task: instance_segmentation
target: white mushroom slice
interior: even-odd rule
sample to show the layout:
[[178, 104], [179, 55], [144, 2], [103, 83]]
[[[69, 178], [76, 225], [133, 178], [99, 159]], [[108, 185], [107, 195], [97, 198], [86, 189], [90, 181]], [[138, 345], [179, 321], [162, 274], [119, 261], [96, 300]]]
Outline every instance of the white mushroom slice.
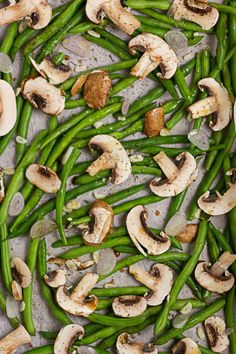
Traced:
[[66, 271], [62, 269], [60, 269], [47, 273], [44, 277], [44, 279], [47, 284], [48, 285], [53, 288], [57, 288], [61, 286], [65, 285], [66, 281]]
[[142, 342], [135, 342], [132, 338], [128, 333], [121, 333], [117, 339], [116, 346], [117, 349], [119, 354], [158, 354], [158, 351], [156, 346], [150, 343], [151, 344], [146, 344]]
[[129, 267], [129, 271], [135, 278], [137, 280], [153, 291], [145, 297], [147, 304], [151, 306], [155, 306], [161, 304], [164, 300], [166, 296], [170, 293], [172, 287], [173, 281], [173, 273], [171, 269], [167, 266], [163, 264], [157, 264], [153, 265], [150, 273], [144, 270], [136, 265], [132, 265]]
[[11, 261], [12, 274], [14, 279], [20, 284], [22, 288], [28, 288], [32, 281], [32, 275], [28, 266], [20, 257], [13, 257]]
[[127, 216], [126, 223], [127, 228], [129, 235], [136, 246], [143, 255], [147, 255], [145, 251], [144, 251], [142, 247], [146, 249], [148, 254], [155, 255], [161, 254], [167, 251], [170, 247], [171, 243], [169, 238], [163, 231], [158, 235], [153, 234], [147, 225], [146, 221], [148, 217], [148, 213], [145, 207], [141, 205], [139, 205], [131, 209]]
[[197, 266], [195, 270], [195, 277], [199, 284], [203, 287], [213, 292], [219, 293], [223, 293], [228, 291], [233, 287], [235, 279], [233, 275], [226, 270], [233, 264], [236, 259], [236, 255], [232, 254], [228, 252], [224, 252], [216, 262], [211, 266], [205, 262], [200, 262]]
[[94, 176], [98, 173], [107, 169], [112, 169], [112, 184], [118, 185], [122, 183], [127, 180], [127, 179], [131, 174], [131, 163], [127, 153], [119, 141], [112, 137], [108, 135], [98, 135], [94, 137], [89, 141], [89, 148], [96, 148], [100, 151], [103, 151], [102, 155], [88, 167], [87, 171], [90, 176]]
[[228, 92], [224, 86], [219, 84], [215, 79], [211, 78], [204, 78], [198, 82], [198, 86], [201, 91], [206, 90], [210, 96], [195, 103], [188, 107], [193, 119], [199, 118], [200, 117], [204, 117], [211, 114], [214, 114], [214, 118], [210, 123], [210, 127], [215, 131], [219, 131], [225, 128], [229, 123], [232, 116], [232, 106], [230, 98]]
[[226, 334], [225, 333], [226, 326], [224, 321], [220, 317], [214, 316], [205, 320], [204, 324], [206, 332], [211, 348], [214, 352], [223, 352], [229, 345], [229, 340]]
[[172, 349], [172, 353], [175, 354], [201, 354], [200, 350], [197, 344], [190, 338], [185, 338], [176, 343]]
[[93, 295], [87, 297], [89, 292], [95, 285], [98, 280], [99, 276], [97, 274], [87, 273], [80, 282], [75, 288], [71, 294], [68, 292], [65, 286], [62, 286], [57, 289], [56, 295], [56, 299], [59, 306], [66, 311], [71, 314], [78, 316], [86, 317], [90, 314], [95, 311], [98, 303], [97, 297]]
[[70, 324], [61, 329], [57, 336], [57, 337], [54, 344], [54, 354], [67, 354], [71, 352], [71, 348], [75, 340], [79, 339], [78, 340], [83, 338], [84, 332], [84, 328], [81, 326], [77, 324]]
[[161, 38], [155, 35], [148, 33], [143, 33], [130, 40], [129, 45], [129, 50], [131, 54], [136, 54], [136, 51], [145, 52], [141, 58], [135, 66], [131, 69], [131, 75], [132, 75], [141, 79], [144, 79], [148, 74], [159, 66], [162, 72], [156, 75], [162, 79], [170, 79], [174, 75], [177, 68], [178, 61], [175, 53], [169, 45]]
[[72, 72], [71, 68], [67, 65], [63, 64], [55, 64], [51, 56], [47, 55], [41, 63], [39, 65], [33, 58], [29, 57], [32, 63], [35, 68], [40, 74], [40, 75], [49, 80], [49, 82], [53, 85], [59, 85], [59, 84], [64, 82], [65, 81], [71, 76]]
[[173, 4], [169, 10], [171, 14], [173, 14], [175, 20], [179, 20], [183, 19], [194, 22], [200, 25], [204, 30], [208, 30], [215, 26], [219, 18], [219, 14], [217, 10], [211, 6], [206, 1], [188, 0], [174, 0]]
[[4, 136], [10, 132], [14, 126], [16, 121], [17, 112], [16, 105], [16, 100], [15, 93], [11, 85], [5, 81], [4, 80], [0, 80], [0, 136]]
[[83, 239], [86, 245], [98, 245], [102, 243], [107, 237], [109, 233], [112, 226], [114, 216], [112, 208], [105, 202], [101, 201], [102, 200], [98, 200], [94, 203], [93, 203], [89, 211], [89, 215], [92, 217], [92, 221], [89, 225], [89, 230], [85, 230], [83, 234]]
[[6, 25], [16, 21], [18, 21], [24, 18], [27, 22], [30, 27], [34, 29], [40, 29], [46, 27], [50, 21], [52, 16], [52, 9], [48, 1], [44, 0], [21, 0], [17, 3], [4, 8], [0, 9], [0, 26]]
[[87, 76], [84, 87], [83, 95], [86, 102], [89, 107], [95, 109], [100, 109], [106, 106], [109, 96], [109, 92], [112, 86], [112, 81], [108, 73], [104, 71], [94, 71]]
[[4, 175], [3, 170], [4, 169], [0, 168], [0, 203], [2, 202], [5, 196], [5, 192], [4, 181]]
[[87, 0], [86, 7], [86, 14], [89, 19], [93, 22], [97, 24], [101, 23], [101, 13], [105, 13], [108, 18], [118, 27], [127, 34], [132, 35], [134, 31], [140, 27], [140, 21], [134, 16], [123, 8], [121, 4], [120, 0]]
[[25, 98], [29, 100], [34, 107], [43, 111], [44, 113], [52, 115], [58, 115], [64, 110], [65, 104], [65, 97], [64, 92], [60, 89], [55, 87], [48, 82], [45, 78], [41, 77], [36, 77], [34, 78], [28, 78], [23, 81], [21, 86], [22, 94]]
[[226, 174], [232, 176], [230, 186], [230, 188], [222, 195], [218, 192], [216, 192], [216, 194], [211, 196], [209, 191], [205, 192], [204, 194], [200, 196], [198, 200], [198, 204], [199, 208], [205, 212], [206, 214], [214, 216], [226, 214], [236, 206], [236, 168], [235, 168], [231, 170]]
[[27, 168], [26, 172], [26, 176], [30, 183], [36, 186], [40, 189], [46, 193], [55, 193], [60, 189], [61, 185], [61, 181], [55, 172], [50, 168], [49, 167], [38, 164], [32, 164]]
[[21, 301], [22, 299], [22, 288], [20, 284], [18, 284], [18, 282], [14, 280], [13, 279], [11, 286], [12, 291], [12, 295], [15, 301]]
[[24, 327], [20, 324], [19, 327], [0, 340], [0, 354], [9, 354], [13, 352], [19, 347], [28, 344], [32, 344], [31, 337]]
[[140, 296], [130, 295], [126, 295], [115, 298], [112, 304], [112, 307], [114, 312], [116, 316], [127, 318], [128, 317], [134, 317], [140, 315], [145, 311], [147, 307], [147, 303], [145, 299], [144, 298]]
[[197, 165], [194, 157], [188, 152], [184, 152], [179, 155], [175, 158], [176, 163], [173, 163], [171, 159], [163, 152], [161, 152], [153, 158], [160, 167], [164, 173], [166, 177], [163, 179], [158, 177], [151, 181], [150, 186], [153, 193], [161, 197], [171, 197], [180, 194], [184, 190], [196, 179], [197, 173]]

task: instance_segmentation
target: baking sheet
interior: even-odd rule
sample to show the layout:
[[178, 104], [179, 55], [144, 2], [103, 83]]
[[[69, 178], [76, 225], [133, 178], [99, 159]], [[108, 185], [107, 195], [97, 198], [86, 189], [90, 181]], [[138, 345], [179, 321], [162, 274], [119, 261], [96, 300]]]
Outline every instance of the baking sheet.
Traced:
[[[82, 62], [81, 70], [92, 68], [102, 65], [114, 63], [120, 61], [116, 57], [109, 52], [101, 48], [82, 39], [81, 36], [74, 36], [74, 41], [82, 43], [81, 55], [77, 56], [68, 51], [61, 45], [57, 49], [62, 50], [71, 57], [69, 60], [74, 67], [78, 66], [77, 64]], [[33, 293], [33, 305], [35, 324], [37, 329], [37, 333], [33, 340], [33, 346], [37, 346], [49, 343], [39, 336], [39, 331], [53, 331], [58, 330], [62, 327], [57, 321], [53, 319], [45, 303], [42, 299], [36, 277], [34, 280]], [[147, 205], [149, 216], [148, 222], [150, 226], [161, 229], [163, 225], [170, 201], [170, 198], [157, 204]], [[128, 97], [131, 102], [146, 93], [156, 85], [151, 80], [147, 79], [143, 81], [138, 81], [131, 87], [118, 95]], [[150, 181], [151, 176], [143, 176], [133, 176], [125, 183], [120, 186], [109, 185], [100, 189], [99, 193], [106, 195], [125, 189], [127, 187]], [[47, 127], [48, 121], [47, 116], [38, 111], [34, 111], [29, 130], [28, 145], [39, 130]], [[25, 258], [27, 254], [28, 244], [28, 236], [10, 241], [10, 246], [11, 256], [19, 256]], [[132, 279], [126, 271], [120, 272], [98, 284], [101, 287], [110, 280], [114, 280], [115, 286], [139, 285], [139, 283]], [[3, 155], [0, 158], [0, 166], [4, 168], [14, 168], [15, 140], [10, 143], [10, 144]], [[207, 35], [202, 44], [190, 49], [184, 58], [180, 58], [181, 64], [193, 57], [194, 51], [198, 51], [210, 44], [213, 52], [216, 43]], [[199, 161], [199, 174], [197, 179], [190, 187], [184, 204], [181, 210], [186, 211], [197, 186], [202, 179], [203, 171], [201, 167], [203, 161]], [[172, 130], [171, 134], [186, 134], [191, 128], [191, 124], [187, 120], [183, 120]], [[5, 315], [0, 312], [0, 338], [12, 330]], [[52, 250], [50, 244], [58, 238], [57, 232], [47, 237], [48, 253], [49, 258], [60, 253], [63, 249]], [[67, 285], [69, 286], [79, 281], [85, 272], [72, 272], [68, 271], [68, 276]], [[149, 326], [146, 330], [136, 336], [137, 338], [149, 343], [153, 338], [152, 326]], [[94, 191], [77, 198], [83, 206], [90, 202], [95, 200]], [[191, 330], [184, 333], [194, 339], [198, 343], [206, 347], [206, 340], [200, 340], [196, 333], [196, 327]], [[62, 122], [72, 115], [80, 111], [80, 109], [65, 111], [59, 116], [59, 122]], [[114, 226], [125, 225], [125, 215], [115, 216]], [[20, 67], [21, 59], [19, 55], [14, 63], [14, 77], [17, 77]], [[224, 218], [223, 217], [212, 218], [215, 225], [220, 228], [224, 227]], [[191, 292], [185, 286], [180, 294], [180, 298], [187, 297], [192, 297]], [[148, 271], [153, 263], [149, 260], [145, 260], [139, 263]], [[81, 154], [78, 161], [83, 161], [91, 158], [88, 151]], [[125, 38], [124, 34], [119, 31], [112, 26], [109, 26], [109, 30], [121, 37]], [[127, 200], [139, 197], [151, 192], [147, 189], [127, 199]], [[167, 93], [166, 95], [161, 97], [157, 102], [163, 102], [171, 98]], [[87, 321], [83, 319], [72, 317], [74, 322], [83, 324]], [[29, 347], [22, 347], [15, 353], [24, 353]], [[109, 117], [103, 120], [105, 123], [114, 121], [114, 117]], [[67, 1], [54, 1], [53, 6], [57, 6]], [[207, 251], [206, 247], [200, 259], [206, 259]], [[141, 134], [137, 134], [126, 139], [128, 140], [142, 136]], [[170, 345], [159, 347], [160, 350], [170, 348]], [[183, 247], [191, 252], [192, 245]], [[4, 37], [4, 30], [0, 28], [0, 35]], [[88, 270], [96, 272], [96, 266]], [[85, 256], [80, 259], [86, 259], [91, 258], [91, 256]], [[69, 180], [68, 188], [71, 188], [71, 180]], [[208, 128], [204, 124], [204, 129], [209, 132]], [[40, 203], [45, 202], [45, 195]], [[170, 317], [173, 317], [174, 312], [171, 312]], [[49, 218], [54, 216], [52, 212]], [[157, 209], [160, 214], [156, 215]]]

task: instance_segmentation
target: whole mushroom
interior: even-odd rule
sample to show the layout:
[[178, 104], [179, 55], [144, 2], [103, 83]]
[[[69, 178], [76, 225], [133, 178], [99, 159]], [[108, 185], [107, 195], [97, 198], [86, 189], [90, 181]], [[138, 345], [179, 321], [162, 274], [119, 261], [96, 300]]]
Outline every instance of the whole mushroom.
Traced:
[[131, 39], [129, 43], [129, 50], [131, 54], [136, 54], [137, 51], [144, 53], [138, 63], [133, 67], [131, 71], [131, 75], [143, 79], [147, 77], [150, 72], [151, 72], [159, 66], [162, 72], [156, 75], [162, 79], [169, 79], [176, 73], [178, 63], [177, 58], [175, 53], [169, 45], [161, 38], [159, 36], [148, 33], [143, 33]]
[[193, 119], [207, 116], [213, 114], [213, 119], [210, 123], [210, 127], [215, 131], [219, 131], [225, 128], [229, 123], [232, 116], [232, 106], [229, 94], [225, 87], [212, 78], [204, 78], [198, 82], [198, 86], [201, 91], [205, 90], [209, 93], [209, 97], [208, 97], [196, 102], [187, 108], [191, 114]]
[[36, 30], [41, 29], [47, 26], [51, 19], [52, 15], [52, 9], [50, 5], [47, 0], [20, 0], [18, 3], [12, 4], [4, 8], [0, 9], [0, 26], [2, 26], [23, 19], [25, 19], [30, 27]]
[[87, 0], [86, 7], [86, 14], [89, 19], [93, 22], [97, 24], [101, 23], [101, 16], [103, 12], [115, 25], [127, 34], [132, 35], [134, 31], [140, 27], [140, 21], [134, 16], [123, 8], [121, 4], [120, 0]]
[[220, 294], [229, 291], [233, 287], [235, 280], [233, 274], [229, 273], [227, 270], [230, 266], [236, 259], [236, 255], [232, 254], [228, 252], [224, 252], [216, 262], [212, 265], [210, 265], [206, 262], [200, 262], [197, 266], [195, 270], [195, 277], [199, 284], [203, 287], [213, 292], [220, 293]]
[[0, 137], [4, 136], [10, 132], [14, 126], [16, 121], [17, 113], [16, 103], [16, 99], [14, 91], [11, 85], [5, 81], [4, 80], [0, 80]]

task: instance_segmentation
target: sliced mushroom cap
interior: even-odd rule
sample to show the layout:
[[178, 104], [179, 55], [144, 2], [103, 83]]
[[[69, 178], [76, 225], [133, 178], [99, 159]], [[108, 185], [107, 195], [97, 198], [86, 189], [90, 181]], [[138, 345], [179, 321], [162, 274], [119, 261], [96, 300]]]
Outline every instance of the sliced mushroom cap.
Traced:
[[65, 285], [66, 281], [66, 271], [62, 269], [60, 269], [47, 273], [44, 277], [44, 279], [47, 284], [48, 285], [53, 288], [57, 288], [61, 286]]
[[193, 120], [194, 119], [212, 114], [214, 114], [213, 119], [210, 123], [210, 127], [215, 131], [219, 131], [225, 128], [229, 123], [232, 116], [232, 106], [229, 94], [225, 87], [212, 78], [204, 78], [198, 82], [198, 86], [201, 91], [205, 90], [209, 93], [209, 97], [203, 99], [195, 103], [188, 107], [188, 109], [192, 115]]
[[144, 79], [148, 74], [159, 66], [162, 72], [156, 75], [162, 79], [170, 79], [174, 75], [177, 68], [178, 61], [175, 53], [172, 49], [163, 39], [158, 36], [148, 33], [143, 33], [130, 40], [129, 45], [129, 50], [131, 54], [135, 54], [136, 51], [145, 52], [141, 58], [135, 66], [131, 69], [131, 75], [132, 75], [141, 79]]
[[65, 97], [64, 92], [60, 89], [55, 87], [48, 82], [45, 78], [41, 77], [37, 77], [33, 78], [28, 78], [24, 80], [21, 85], [21, 91], [23, 96], [30, 101], [33, 106], [47, 114], [54, 115], [58, 115], [64, 110], [65, 104]]
[[3, 170], [4, 169], [0, 168], [0, 203], [2, 202], [5, 196], [5, 192], [4, 181], [4, 175]]
[[236, 255], [233, 255], [228, 252], [224, 252], [218, 260], [211, 266], [205, 262], [200, 262], [197, 266], [195, 270], [195, 277], [199, 284], [203, 287], [213, 292], [219, 293], [223, 293], [229, 291], [233, 287], [235, 279], [233, 275], [227, 271], [229, 267], [236, 259]]
[[69, 313], [78, 316], [86, 317], [90, 314], [95, 311], [98, 303], [97, 297], [93, 295], [87, 297], [89, 292], [95, 285], [98, 280], [99, 276], [96, 274], [91, 273], [87, 273], [75, 288], [71, 295], [68, 291], [65, 286], [62, 286], [57, 289], [56, 295], [56, 299], [60, 307]]
[[97, 148], [98, 150], [103, 152], [101, 156], [88, 167], [87, 171], [90, 176], [94, 176], [98, 173], [107, 169], [112, 169], [112, 183], [116, 185], [120, 184], [127, 180], [127, 179], [131, 174], [131, 165], [130, 160], [126, 151], [118, 140], [108, 135], [97, 135], [90, 140], [89, 145], [90, 148]]
[[26, 172], [26, 176], [30, 183], [36, 186], [40, 189], [46, 193], [55, 193], [60, 189], [61, 185], [61, 181], [55, 172], [50, 168], [49, 167], [38, 164], [32, 164], [27, 168]]
[[153, 109], [145, 114], [144, 125], [144, 132], [148, 137], [152, 137], [157, 136], [159, 135], [162, 129], [164, 129], [164, 119], [165, 113], [163, 108], [161, 107]]
[[19, 347], [23, 345], [30, 344], [32, 343], [31, 338], [31, 337], [24, 327], [20, 324], [19, 327], [0, 340], [0, 353], [3, 354], [8, 354], [13, 352]]
[[11, 85], [5, 81], [4, 80], [0, 80], [0, 136], [4, 136], [10, 132], [14, 126], [16, 121], [17, 112], [16, 105], [16, 99], [14, 91]]
[[108, 18], [118, 27], [127, 34], [132, 35], [134, 31], [140, 27], [140, 21], [134, 16], [123, 8], [121, 4], [120, 0], [87, 0], [86, 7], [86, 13], [88, 18], [93, 22], [97, 24], [101, 23], [101, 13], [105, 13]]
[[162, 232], [158, 235], [153, 234], [148, 227], [146, 222], [148, 215], [148, 213], [145, 207], [141, 205], [139, 205], [131, 209], [127, 216], [126, 220], [126, 224], [128, 232], [131, 238], [135, 245], [142, 254], [147, 255], [142, 246], [146, 249], [148, 254], [155, 255], [161, 254], [167, 251], [170, 247], [171, 243], [169, 238], [166, 234]]
[[134, 317], [140, 315], [145, 311], [147, 307], [147, 303], [145, 299], [144, 298], [140, 296], [129, 295], [126, 295], [115, 298], [112, 304], [112, 308], [116, 316], [127, 318], [125, 317]]
[[71, 348], [75, 340], [80, 339], [82, 339], [84, 334], [84, 328], [81, 326], [77, 324], [71, 324], [66, 326], [60, 330], [54, 344], [54, 354], [67, 354], [71, 352]]
[[157, 264], [153, 265], [150, 273], [142, 269], [136, 265], [132, 265], [129, 267], [129, 271], [135, 278], [137, 280], [153, 291], [145, 297], [147, 304], [151, 306], [155, 306], [161, 304], [164, 300], [166, 296], [170, 293], [172, 287], [173, 281], [173, 273], [171, 269], [167, 266], [163, 264]]
[[102, 243], [107, 237], [109, 233], [112, 226], [114, 215], [113, 210], [107, 203], [100, 200], [97, 200], [97, 201], [93, 203], [89, 211], [89, 215], [93, 218], [89, 226], [89, 230], [85, 230], [83, 234], [83, 239], [86, 245], [98, 245]]
[[28, 288], [32, 281], [32, 275], [29, 268], [25, 262], [19, 257], [13, 257], [11, 261], [12, 274], [14, 279], [16, 280], [18, 284], [20, 284], [22, 288]]
[[217, 191], [215, 195], [211, 196], [209, 191], [205, 192], [204, 194], [200, 196], [198, 200], [198, 204], [199, 208], [205, 212], [206, 214], [214, 216], [226, 214], [236, 206], [236, 168], [233, 169], [227, 172], [227, 175], [232, 175], [231, 179], [230, 188], [222, 195], [218, 192]]
[[100, 109], [106, 106], [109, 96], [109, 92], [111, 88], [112, 84], [112, 81], [108, 73], [104, 71], [95, 71], [88, 75], [84, 85], [84, 98], [87, 104], [90, 108], [96, 109]]
[[172, 353], [175, 354], [201, 354], [200, 350], [197, 344], [190, 338], [185, 338], [176, 343], [172, 349]]
[[17, 281], [13, 280], [11, 286], [12, 291], [12, 295], [15, 301], [21, 301], [22, 299], [22, 288], [21, 286]]
[[229, 340], [226, 334], [225, 333], [226, 326], [224, 321], [220, 317], [214, 316], [205, 320], [204, 324], [206, 332], [211, 348], [214, 352], [221, 352], [225, 350], [229, 345]]
[[4, 25], [20, 20], [24, 18], [28, 23], [31, 28], [36, 29], [41, 29], [47, 26], [51, 19], [52, 15], [52, 9], [50, 5], [47, 0], [21, 0], [17, 3], [11, 4], [7, 7], [0, 9], [0, 26]]
[[82, 88], [84, 85], [87, 79], [88, 75], [84, 74], [86, 75], [80, 75], [71, 89], [71, 94], [72, 96], [76, 96]]
[[158, 352], [157, 348], [155, 345], [151, 344], [146, 344], [142, 342], [135, 342], [132, 338], [128, 333], [121, 333], [117, 339], [116, 346], [117, 349], [119, 354], [157, 354]]
[[41, 63], [39, 65], [33, 58], [29, 57], [32, 63], [35, 68], [40, 74], [40, 75], [49, 80], [49, 82], [53, 85], [59, 85], [59, 84], [64, 82], [65, 81], [71, 76], [72, 72], [71, 68], [67, 65], [63, 64], [55, 64], [51, 56], [47, 55]]
[[174, 15], [174, 20], [179, 20], [183, 19], [194, 22], [200, 25], [204, 30], [208, 30], [215, 26], [219, 18], [219, 14], [217, 10], [208, 4], [208, 1], [188, 0], [174, 0], [174, 1], [169, 11]]
[[158, 177], [151, 181], [150, 186], [153, 193], [161, 197], [171, 197], [179, 194], [189, 186], [196, 178], [198, 170], [196, 162], [194, 157], [188, 152], [184, 152], [179, 155], [175, 158], [175, 164], [164, 152], [160, 152], [159, 154], [154, 157], [154, 159], [160, 167], [164, 173], [166, 177], [162, 179]]

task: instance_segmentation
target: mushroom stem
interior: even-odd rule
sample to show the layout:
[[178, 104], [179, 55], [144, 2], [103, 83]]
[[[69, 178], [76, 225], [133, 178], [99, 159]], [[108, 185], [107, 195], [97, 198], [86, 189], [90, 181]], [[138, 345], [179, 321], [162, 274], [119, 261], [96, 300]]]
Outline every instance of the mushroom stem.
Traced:
[[88, 167], [87, 172], [88, 172], [90, 176], [94, 176], [99, 172], [109, 169], [111, 169], [115, 167], [115, 163], [113, 159], [112, 154], [109, 152], [105, 152], [100, 156]]
[[172, 161], [165, 153], [161, 151], [160, 153], [153, 157], [157, 164], [158, 164], [165, 175], [170, 181], [174, 178], [178, 172], [178, 168], [177, 167]]
[[80, 302], [84, 300], [87, 296], [90, 290], [92, 290], [96, 284], [98, 280], [99, 276], [98, 274], [88, 273], [81, 279], [81, 280], [77, 286], [75, 288], [71, 294], [71, 296], [70, 296], [73, 301]]
[[227, 269], [233, 264], [236, 259], [236, 255], [234, 254], [230, 254], [230, 252], [224, 252], [220, 257], [211, 267], [211, 273], [219, 277], [224, 274]]
[[0, 26], [20, 20], [25, 17], [29, 14], [34, 11], [35, 6], [32, 1], [25, 0], [21, 0], [20, 2], [10, 6], [8, 6], [0, 10]]
[[31, 344], [31, 337], [24, 327], [20, 324], [19, 327], [0, 340], [0, 353], [11, 353], [15, 351], [18, 347], [27, 344]]
[[131, 71], [131, 75], [138, 77], [141, 79], [143, 79], [150, 73], [155, 69], [158, 67], [161, 62], [160, 58], [155, 58], [151, 57], [149, 52], [145, 52], [139, 60], [137, 64], [133, 67]]
[[150, 289], [154, 291], [156, 287], [156, 284], [157, 278], [146, 271], [135, 265], [131, 265], [129, 268], [129, 270], [130, 274], [134, 275], [135, 279]]
[[203, 99], [191, 105], [188, 109], [191, 113], [192, 115], [192, 119], [196, 119], [197, 118], [202, 117], [215, 113], [217, 110], [217, 103], [215, 97], [212, 97], [212, 96]]

